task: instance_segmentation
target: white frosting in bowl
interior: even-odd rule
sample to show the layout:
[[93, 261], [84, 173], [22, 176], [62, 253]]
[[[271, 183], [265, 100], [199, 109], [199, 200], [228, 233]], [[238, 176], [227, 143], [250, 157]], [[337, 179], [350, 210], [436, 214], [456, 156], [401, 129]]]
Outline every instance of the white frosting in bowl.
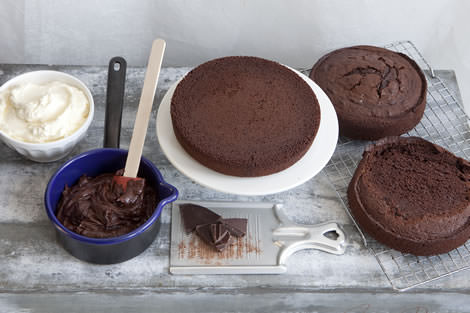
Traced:
[[90, 112], [90, 104], [86, 95], [81, 89], [61, 81], [53, 81], [41, 84], [29, 83], [14, 85], [7, 89], [0, 92], [0, 130], [11, 137], [22, 142], [35, 143], [44, 143], [59, 140], [71, 135], [76, 131], [85, 123]]

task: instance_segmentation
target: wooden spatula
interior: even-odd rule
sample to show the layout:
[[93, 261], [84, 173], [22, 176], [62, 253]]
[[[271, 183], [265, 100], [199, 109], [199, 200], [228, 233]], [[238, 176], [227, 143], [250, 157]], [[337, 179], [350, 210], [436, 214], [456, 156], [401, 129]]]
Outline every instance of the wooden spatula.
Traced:
[[166, 44], [164, 40], [160, 39], [153, 40], [153, 42], [144, 81], [142, 92], [139, 104], [128, 154], [124, 171], [123, 176], [114, 176], [114, 181], [122, 186], [125, 192], [127, 184], [130, 180], [142, 180], [142, 178], [138, 178], [137, 175], [142, 154], [143, 147], [148, 126], [149, 119], [155, 94], [164, 52]]

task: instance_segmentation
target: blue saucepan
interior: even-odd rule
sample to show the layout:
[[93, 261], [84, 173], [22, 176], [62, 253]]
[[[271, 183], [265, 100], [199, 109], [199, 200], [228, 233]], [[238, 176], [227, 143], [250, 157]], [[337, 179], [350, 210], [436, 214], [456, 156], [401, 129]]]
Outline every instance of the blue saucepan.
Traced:
[[[159, 201], [152, 216], [141, 226], [127, 234], [117, 237], [101, 239], [86, 237], [73, 232], [60, 223], [55, 214], [59, 200], [66, 185], [71, 186], [75, 184], [83, 174], [93, 177], [103, 173], [113, 173], [120, 169], [124, 168], [128, 151], [116, 148], [103, 148], [89, 151], [76, 156], [60, 167], [51, 178], [47, 186], [45, 194], [45, 205], [47, 214], [55, 228], [57, 240], [70, 254], [84, 261], [101, 264], [109, 264], [123, 262], [140, 254], [155, 240], [160, 228], [160, 217], [163, 207], [177, 199], [178, 192], [175, 187], [165, 182], [159, 170], [147, 159], [142, 156], [138, 176], [145, 178], [147, 185], [152, 186], [157, 193]], [[120, 126], [120, 114], [116, 114], [115, 122], [106, 123], [107, 135], [111, 129], [115, 131], [118, 120]], [[114, 145], [119, 145], [118, 137], [113, 139]], [[119, 136], [119, 132], [115, 132], [115, 137]]]

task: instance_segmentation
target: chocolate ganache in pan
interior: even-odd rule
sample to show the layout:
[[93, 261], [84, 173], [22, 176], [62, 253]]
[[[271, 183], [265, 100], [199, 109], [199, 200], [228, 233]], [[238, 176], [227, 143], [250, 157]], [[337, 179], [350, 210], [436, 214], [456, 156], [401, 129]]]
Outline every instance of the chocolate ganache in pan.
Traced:
[[98, 238], [107, 238], [120, 236], [129, 233], [147, 221], [153, 213], [156, 207], [158, 200], [155, 190], [149, 186], [145, 186], [145, 180], [133, 181], [129, 181], [125, 193], [121, 186], [113, 182], [113, 175], [122, 175], [122, 170], [115, 173], [110, 173], [103, 174], [93, 178], [85, 175], [81, 176], [77, 184], [71, 187], [66, 186], [58, 205], [57, 214], [58, 219], [65, 227], [78, 234], [89, 237]]

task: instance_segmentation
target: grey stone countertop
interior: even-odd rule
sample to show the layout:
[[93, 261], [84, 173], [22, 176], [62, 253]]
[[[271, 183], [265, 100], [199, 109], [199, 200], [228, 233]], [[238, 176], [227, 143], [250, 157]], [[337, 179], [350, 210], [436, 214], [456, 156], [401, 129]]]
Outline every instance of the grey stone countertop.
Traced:
[[[112, 265], [95, 265], [86, 263], [72, 257], [56, 243], [54, 230], [45, 213], [43, 198], [47, 182], [56, 169], [73, 155], [102, 146], [107, 75], [107, 67], [24, 65], [0, 65], [0, 84], [15, 76], [32, 70], [53, 69], [69, 73], [80, 79], [90, 88], [95, 100], [95, 117], [86, 137], [66, 159], [46, 164], [36, 163], [25, 159], [0, 142], [0, 302], [13, 313], [18, 307], [34, 311], [34, 307], [54, 312], [77, 307], [99, 310], [100, 305], [118, 308], [126, 298], [128, 308], [141, 306], [143, 311], [155, 309], [155, 305], [165, 311], [172, 311], [171, 303], [179, 303], [179, 311], [210, 311], [203, 303], [209, 295], [218, 295], [215, 306], [234, 300], [239, 306], [230, 305], [221, 311], [283, 311], [327, 311], [334, 307], [343, 312], [398, 311], [397, 299], [408, 305], [409, 312], [417, 312], [424, 302], [428, 308], [441, 308], [442, 303], [448, 303], [457, 311], [463, 312], [460, 306], [463, 295], [470, 291], [470, 271], [464, 271], [430, 283], [406, 293], [395, 293], [375, 259], [364, 246], [360, 236], [325, 177], [320, 175], [293, 189], [273, 195], [250, 197], [225, 194], [204, 187], [185, 177], [172, 166], [160, 149], [156, 136], [155, 121], [158, 106], [167, 89], [191, 69], [187, 68], [163, 68], [161, 73], [143, 154], [160, 169], [165, 179], [180, 190], [180, 199], [205, 200], [262, 201], [282, 202], [289, 218], [298, 223], [314, 224], [332, 220], [341, 224], [348, 237], [346, 254], [338, 256], [315, 250], [305, 250], [292, 255], [288, 261], [288, 273], [280, 275], [219, 275], [177, 276], [169, 274], [169, 248], [170, 206], [163, 208], [161, 231], [153, 244], [141, 255], [124, 263]], [[126, 90], [121, 135], [121, 148], [128, 148], [145, 69], [132, 67], [127, 70]], [[438, 75], [446, 81], [459, 99], [458, 88], [453, 71], [437, 71]], [[263, 295], [267, 302], [253, 298], [254, 294]], [[76, 293], [86, 297], [86, 302], [75, 298]], [[147, 299], [144, 307], [139, 299]]]

